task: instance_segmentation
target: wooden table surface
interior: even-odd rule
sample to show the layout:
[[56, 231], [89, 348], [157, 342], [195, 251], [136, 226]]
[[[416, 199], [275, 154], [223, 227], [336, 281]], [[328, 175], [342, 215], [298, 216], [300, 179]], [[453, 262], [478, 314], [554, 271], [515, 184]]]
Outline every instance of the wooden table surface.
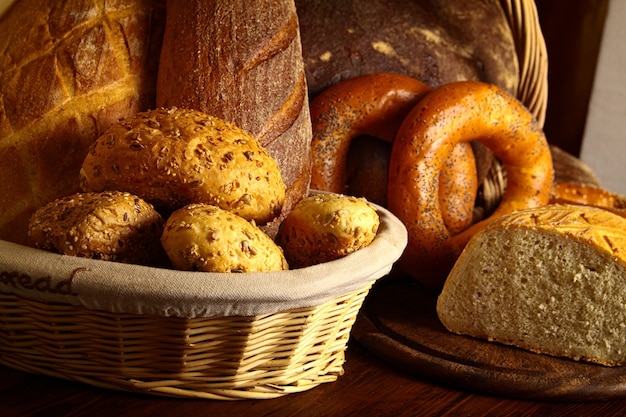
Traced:
[[345, 374], [335, 382], [324, 384], [305, 392], [269, 400], [249, 400], [232, 402], [167, 398], [100, 389], [79, 383], [25, 373], [0, 366], [0, 417], [37, 416], [143, 417], [166, 416], [186, 417], [219, 416], [280, 416], [395, 416], [603, 416], [626, 415], [626, 400], [594, 402], [548, 402], [520, 400], [458, 390], [420, 379], [388, 364], [369, 352], [352, 339], [346, 353]]

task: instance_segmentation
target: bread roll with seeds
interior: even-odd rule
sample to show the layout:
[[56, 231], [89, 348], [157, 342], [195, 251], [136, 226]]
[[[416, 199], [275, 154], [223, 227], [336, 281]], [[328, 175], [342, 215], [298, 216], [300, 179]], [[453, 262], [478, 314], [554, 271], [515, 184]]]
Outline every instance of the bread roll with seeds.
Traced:
[[174, 267], [183, 270], [227, 273], [228, 272], [254, 272], [287, 270], [288, 266], [282, 251], [271, 238], [252, 223], [230, 212], [211, 205], [201, 204], [192, 204], [175, 211], [167, 220], [161, 240], [162, 244]]
[[330, 261], [344, 256], [370, 244], [376, 235], [380, 220], [375, 208], [364, 199], [355, 197], [329, 193], [312, 195], [304, 198], [296, 205], [281, 225], [275, 241], [283, 248], [287, 260], [292, 268], [299, 268]]
[[64, 254], [82, 257], [137, 264], [157, 265], [162, 263], [163, 253], [159, 240], [162, 233], [163, 219], [153, 206], [136, 196], [123, 192], [111, 191], [99, 193], [78, 193], [58, 199], [43, 206], [34, 213], [30, 220], [28, 233], [31, 245], [37, 248]]
[[280, 213], [285, 197], [285, 188], [278, 165], [257, 140], [235, 125], [199, 111], [174, 108], [160, 108], [136, 114], [114, 125], [92, 145], [80, 171], [81, 185], [84, 191], [100, 191], [110, 189], [124, 190], [140, 196], [165, 212], [171, 212], [192, 203], [213, 204], [247, 219], [262, 224], [272, 220]]

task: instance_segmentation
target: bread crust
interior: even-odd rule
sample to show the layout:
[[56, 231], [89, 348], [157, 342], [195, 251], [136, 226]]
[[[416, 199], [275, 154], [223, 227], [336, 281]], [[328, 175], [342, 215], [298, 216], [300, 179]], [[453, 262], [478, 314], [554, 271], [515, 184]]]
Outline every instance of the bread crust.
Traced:
[[30, 218], [28, 235], [32, 246], [41, 249], [74, 256], [137, 264], [156, 266], [163, 265], [163, 250], [158, 242], [163, 228], [163, 219], [153, 206], [136, 196], [129, 193], [114, 191], [107, 191], [100, 193], [79, 193], [64, 197], [49, 203], [38, 209]]
[[80, 171], [82, 189], [86, 191], [99, 191], [113, 189], [128, 191], [140, 196], [164, 212], [169, 213], [191, 203], [213, 204], [259, 224], [265, 224], [279, 215], [285, 199], [285, 186], [276, 162], [254, 137], [232, 124], [199, 111], [174, 108], [161, 108], [136, 114], [115, 124], [93, 143]]
[[556, 181], [553, 186], [550, 198], [550, 202], [554, 204], [575, 204], [580, 205], [593, 206], [606, 209], [622, 216], [626, 216], [626, 197], [607, 190], [598, 185], [566, 181]]
[[227, 273], [232, 272], [256, 272], [285, 270], [289, 268], [281, 249], [273, 240], [252, 223], [230, 212], [211, 205], [203, 204], [191, 204], [174, 212], [167, 220], [161, 240], [162, 244], [174, 267], [181, 270]]
[[513, 95], [517, 94], [519, 79], [519, 66], [515, 43], [510, 25], [498, 1], [471, 0], [467, 1], [449, 0], [426, 1], [332, 0], [327, 1], [307, 0], [296, 0], [301, 26], [303, 52], [310, 94], [313, 98], [330, 86], [343, 80], [371, 73], [386, 72], [408, 75], [420, 80], [431, 87], [462, 80], [472, 80], [493, 83]]
[[158, 1], [134, 0], [123, 2], [67, 1], [63, 2], [49, 1], [20, 0], [9, 9], [0, 21], [0, 158], [3, 162], [0, 167], [0, 177], [12, 179], [0, 182], [0, 238], [19, 243], [27, 243], [28, 219], [35, 210], [46, 203], [79, 190], [78, 171], [91, 143], [118, 119], [154, 106], [156, 73], [164, 16], [163, 3]]
[[438, 299], [437, 312], [441, 321], [450, 331], [524, 348], [536, 352], [613, 366], [626, 364], [626, 350], [623, 345], [626, 338], [624, 305], [626, 301], [626, 219], [601, 208], [586, 206], [551, 204], [546, 206], [518, 211], [494, 220], [471, 239], [449, 275]]

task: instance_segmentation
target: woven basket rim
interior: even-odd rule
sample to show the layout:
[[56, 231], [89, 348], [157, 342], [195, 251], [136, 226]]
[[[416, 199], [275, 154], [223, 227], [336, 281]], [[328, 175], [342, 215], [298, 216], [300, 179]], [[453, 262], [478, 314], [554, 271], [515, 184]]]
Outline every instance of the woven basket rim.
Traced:
[[508, 20], [514, 39], [519, 62], [520, 76], [517, 97], [531, 112], [537, 120], [540, 126], [544, 125], [546, 116], [548, 96], [548, 60], [546, 42], [540, 24], [535, 0], [500, 0], [500, 5]]
[[198, 317], [253, 316], [318, 305], [336, 297], [354, 290], [389, 273], [393, 264], [401, 255], [408, 242], [407, 231], [402, 222], [384, 207], [373, 204], [379, 214], [380, 226], [374, 241], [368, 246], [339, 259], [305, 268], [284, 271], [237, 274], [181, 271], [61, 255], [0, 240], [0, 291], [47, 302], [79, 305], [94, 310], [192, 318]]

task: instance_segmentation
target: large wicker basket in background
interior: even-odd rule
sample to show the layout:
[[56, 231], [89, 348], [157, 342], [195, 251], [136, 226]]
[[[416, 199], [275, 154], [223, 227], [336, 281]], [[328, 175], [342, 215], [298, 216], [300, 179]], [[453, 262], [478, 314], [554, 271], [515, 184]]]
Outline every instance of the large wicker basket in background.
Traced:
[[548, 89], [548, 60], [546, 46], [539, 22], [536, 5], [533, 0], [500, 0], [501, 5], [508, 19], [515, 41], [520, 70], [520, 80], [517, 97], [534, 114], [540, 125], [544, 125], [547, 107]]
[[[189, 398], [225, 399], [272, 398], [309, 389], [322, 383], [334, 381], [343, 372], [344, 352], [353, 323], [373, 282], [387, 273], [406, 245], [406, 230], [394, 216], [380, 208], [382, 222], [378, 236], [371, 246], [327, 265], [277, 273], [261, 274], [260, 282], [273, 283], [273, 291], [249, 291], [229, 301], [226, 295], [237, 289], [226, 283], [219, 297], [206, 294], [206, 288], [190, 284], [183, 290], [176, 290], [178, 307], [172, 308], [163, 287], [168, 286], [164, 270], [115, 264], [113, 282], [133, 281], [132, 291], [112, 284], [91, 292], [86, 282], [80, 291], [68, 291], [67, 281], [88, 271], [96, 272], [109, 263], [51, 254], [0, 241], [0, 364], [24, 371], [68, 379], [106, 388]], [[533, 1], [501, 1], [517, 43], [521, 74], [518, 97], [543, 125], [547, 93], [547, 63], [545, 46]], [[302, 275], [302, 299], [292, 297], [285, 301], [280, 287], [283, 279], [292, 281]], [[149, 303], [141, 301], [141, 282], [153, 274], [161, 277], [150, 289]], [[179, 271], [168, 271], [170, 286], [177, 287], [188, 276]], [[208, 313], [201, 307], [214, 301], [226, 305], [222, 314]], [[315, 283], [315, 277], [325, 277], [325, 283]], [[494, 190], [501, 186], [496, 172]], [[97, 287], [105, 281], [95, 279], [92, 285]], [[209, 282], [214, 274], [201, 274]], [[38, 265], [39, 272], [33, 273], [33, 263]], [[65, 272], [55, 275], [58, 268]]]

